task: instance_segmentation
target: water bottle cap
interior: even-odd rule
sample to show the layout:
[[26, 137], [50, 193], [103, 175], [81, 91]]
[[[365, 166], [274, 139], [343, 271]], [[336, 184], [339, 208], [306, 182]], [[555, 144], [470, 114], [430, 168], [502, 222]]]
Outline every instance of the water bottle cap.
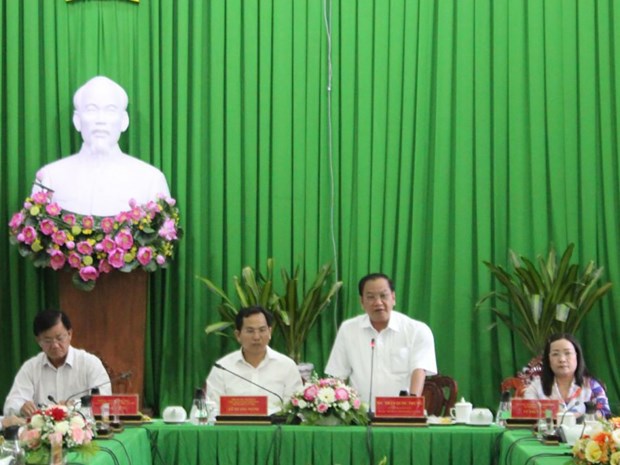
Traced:
[[20, 426], [18, 425], [13, 425], [5, 428], [3, 433], [5, 440], [17, 440], [18, 438], [18, 433]]
[[195, 390], [194, 399], [205, 399], [205, 393], [203, 389], [201, 388], [196, 388]]
[[511, 395], [510, 391], [504, 391], [501, 396], [501, 401], [504, 402], [510, 402], [511, 400]]
[[84, 407], [90, 407], [91, 405], [92, 398], [90, 395], [86, 395], [81, 397], [81, 406]]

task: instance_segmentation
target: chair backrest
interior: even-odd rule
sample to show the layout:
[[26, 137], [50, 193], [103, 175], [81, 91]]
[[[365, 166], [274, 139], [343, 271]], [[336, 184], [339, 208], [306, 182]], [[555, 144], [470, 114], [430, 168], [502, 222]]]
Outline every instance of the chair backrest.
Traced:
[[425, 400], [425, 405], [428, 415], [445, 416], [450, 416], [450, 410], [455, 405], [458, 393], [458, 389], [456, 381], [452, 378], [448, 376], [440, 374], [426, 377], [423, 393]]
[[501, 392], [509, 391], [512, 397], [516, 397], [518, 398], [523, 397], [524, 392], [527, 386], [527, 382], [523, 378], [519, 377], [510, 377], [505, 379], [501, 382], [500, 389]]

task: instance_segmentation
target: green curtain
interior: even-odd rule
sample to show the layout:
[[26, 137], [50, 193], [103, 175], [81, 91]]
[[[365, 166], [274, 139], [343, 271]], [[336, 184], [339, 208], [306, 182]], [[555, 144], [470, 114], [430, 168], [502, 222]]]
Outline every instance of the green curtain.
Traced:
[[[561, 250], [571, 241], [577, 244], [576, 260], [604, 265], [606, 280], [620, 280], [617, 212], [620, 205], [618, 147], [620, 10], [613, 0], [360, 0], [356, 1], [300, 0], [192, 1], [143, 0], [138, 4], [122, 0], [0, 0], [0, 149], [0, 399], [5, 397], [18, 366], [37, 351], [30, 328], [33, 315], [43, 306], [58, 303], [54, 274], [36, 270], [8, 244], [8, 219], [21, 205], [40, 166], [76, 151], [81, 140], [71, 124], [72, 93], [91, 76], [102, 73], [119, 82], [129, 93], [130, 128], [121, 140], [122, 149], [162, 169], [183, 212], [184, 237], [173, 267], [151, 277], [147, 339], [146, 400], [148, 405], [188, 404], [194, 387], [202, 383], [213, 361], [237, 345], [232, 341], [204, 335], [204, 326], [218, 320], [217, 300], [195, 277], [200, 274], [232, 291], [232, 279], [246, 264], [264, 270], [267, 257], [274, 257], [277, 269], [301, 264], [305, 282], [312, 278], [321, 264], [334, 259], [345, 285], [335, 308], [327, 310], [307, 342], [306, 358], [322, 371], [340, 320], [360, 313], [356, 285], [362, 274], [380, 270], [394, 276], [398, 309], [429, 324], [435, 335], [439, 369], [457, 379], [461, 393], [477, 405], [496, 406], [499, 382], [523, 366], [529, 358], [520, 341], [502, 326], [490, 330], [495, 320], [489, 311], [473, 311], [476, 300], [495, 285], [481, 260], [506, 264], [508, 248], [529, 256], [545, 253], [551, 241]], [[620, 377], [615, 349], [620, 294], [615, 289], [585, 322], [580, 333], [591, 370], [607, 382], [612, 408], [619, 409]], [[333, 80], [328, 91], [328, 45], [331, 49]]]

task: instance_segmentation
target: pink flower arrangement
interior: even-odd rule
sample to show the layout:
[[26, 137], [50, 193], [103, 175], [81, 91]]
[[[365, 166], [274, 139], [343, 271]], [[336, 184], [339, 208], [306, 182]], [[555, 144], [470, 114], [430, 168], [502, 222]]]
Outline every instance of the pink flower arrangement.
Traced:
[[315, 425], [324, 423], [324, 419], [328, 417], [342, 424], [353, 424], [364, 425], [368, 423], [367, 408], [361, 401], [356, 391], [337, 378], [318, 378], [315, 373], [311, 380], [304, 385], [302, 390], [294, 394], [283, 410], [289, 417], [289, 422], [293, 421], [295, 417], [301, 417], [304, 423]]
[[137, 205], [134, 199], [128, 202], [129, 209], [112, 217], [95, 217], [88, 215], [80, 215], [63, 210], [53, 200], [53, 193], [49, 191], [40, 191], [25, 199], [22, 210], [13, 215], [9, 223], [10, 242], [17, 246], [21, 255], [32, 259], [36, 267], [49, 267], [54, 270], [71, 269], [75, 272], [73, 282], [80, 289], [91, 290], [100, 276], [115, 269], [124, 272], [129, 272], [139, 267], [150, 272], [167, 267], [173, 258], [176, 244], [183, 235], [179, 225], [179, 210], [174, 199], [160, 196], [144, 205]]
[[27, 454], [28, 463], [49, 463], [50, 446], [52, 442], [61, 443], [63, 448], [72, 450], [84, 454], [93, 454], [98, 448], [92, 440], [95, 435], [92, 424], [88, 421], [74, 408], [61, 405], [53, 405], [41, 410], [37, 410], [28, 420], [25, 426], [21, 431], [19, 438]]

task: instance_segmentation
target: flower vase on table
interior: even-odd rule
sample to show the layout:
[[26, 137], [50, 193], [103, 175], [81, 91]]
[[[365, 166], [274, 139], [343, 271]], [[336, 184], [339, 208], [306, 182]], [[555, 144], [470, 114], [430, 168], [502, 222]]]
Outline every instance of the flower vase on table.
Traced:
[[284, 413], [288, 416], [287, 423], [293, 423], [296, 418], [301, 418], [303, 424], [321, 426], [352, 425], [366, 425], [368, 421], [367, 406], [363, 403], [354, 389], [337, 378], [324, 378], [320, 379], [314, 373], [310, 380], [304, 384], [302, 390], [294, 394], [284, 408]]

